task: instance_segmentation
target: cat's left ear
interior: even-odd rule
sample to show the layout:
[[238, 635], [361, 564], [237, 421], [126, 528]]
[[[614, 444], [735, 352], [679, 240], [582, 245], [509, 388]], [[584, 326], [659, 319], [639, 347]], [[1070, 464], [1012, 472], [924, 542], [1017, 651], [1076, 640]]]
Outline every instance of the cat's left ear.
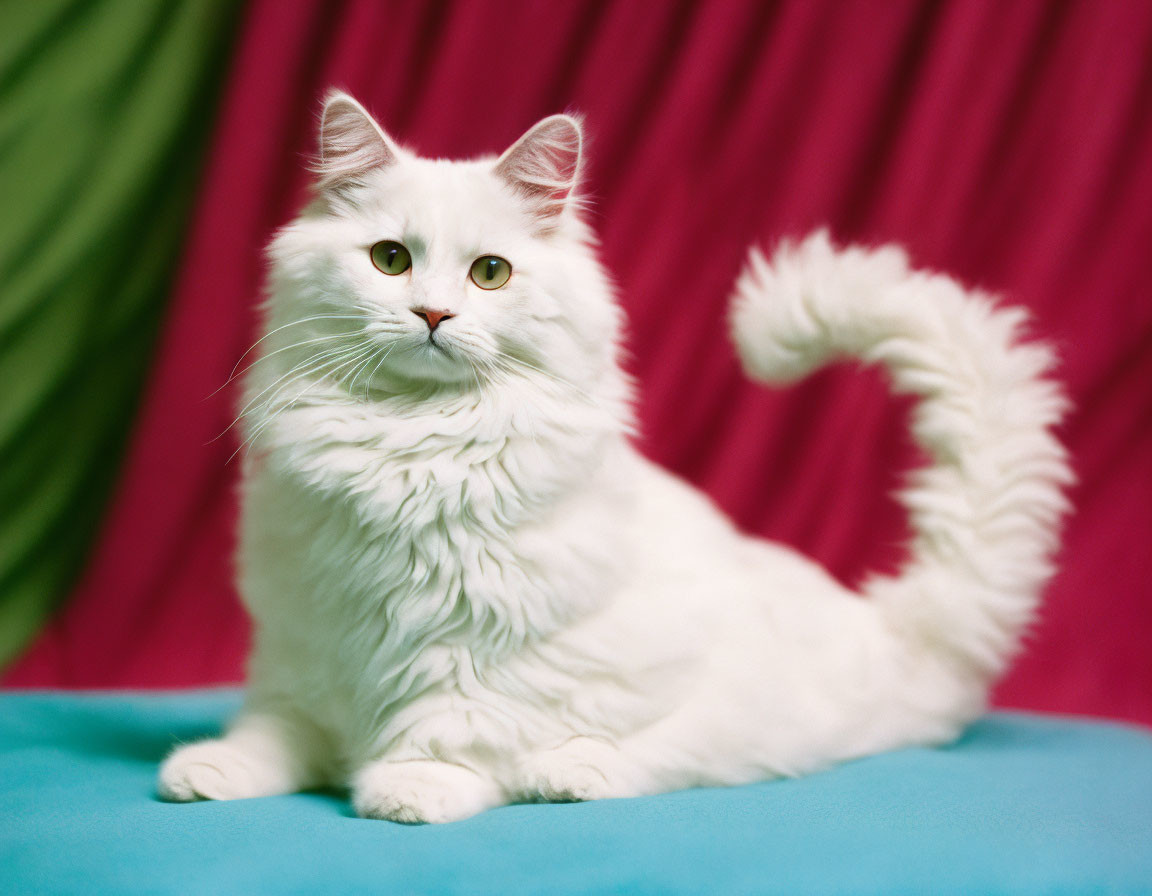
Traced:
[[319, 189], [339, 192], [343, 188], [362, 181], [368, 173], [394, 165], [404, 153], [380, 127], [364, 107], [349, 95], [339, 91], [331, 91], [326, 98], [322, 115], [319, 143], [320, 158], [316, 167]]
[[542, 120], [527, 132], [500, 157], [495, 168], [497, 174], [531, 203], [537, 216], [545, 220], [552, 219], [560, 213], [577, 185], [581, 168], [582, 130], [579, 120], [567, 115], [554, 115]]

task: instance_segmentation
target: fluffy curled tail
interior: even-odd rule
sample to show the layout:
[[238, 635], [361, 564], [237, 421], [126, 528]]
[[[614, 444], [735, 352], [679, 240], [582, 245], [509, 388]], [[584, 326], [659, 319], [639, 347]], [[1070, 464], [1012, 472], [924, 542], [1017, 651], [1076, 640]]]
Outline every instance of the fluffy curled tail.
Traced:
[[1064, 450], [1051, 432], [1067, 405], [1056, 383], [1044, 377], [1054, 363], [1051, 351], [1042, 344], [1020, 341], [1026, 314], [1020, 308], [996, 307], [987, 296], [966, 291], [949, 277], [912, 271], [901, 249], [837, 249], [822, 231], [797, 244], [783, 244], [769, 261], [755, 249], [733, 297], [732, 331], [749, 375], [771, 383], [791, 382], [833, 359], [849, 357], [886, 367], [895, 390], [920, 396], [913, 418], [913, 435], [931, 458], [930, 466], [916, 472], [902, 496], [914, 531], [911, 560], [897, 578], [875, 578], [862, 588], [896, 630], [936, 653], [946, 652], [974, 671], [991, 677], [1001, 671], [1034, 613], [1042, 589], [1052, 572], [1060, 520], [1068, 506], [1062, 490], [1073, 479]]

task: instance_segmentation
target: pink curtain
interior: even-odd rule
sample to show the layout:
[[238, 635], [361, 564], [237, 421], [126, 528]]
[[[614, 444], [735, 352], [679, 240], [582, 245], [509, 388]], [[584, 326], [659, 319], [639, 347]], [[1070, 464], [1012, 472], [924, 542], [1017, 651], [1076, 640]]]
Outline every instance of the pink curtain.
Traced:
[[747, 247], [828, 224], [840, 240], [904, 242], [918, 264], [949, 272], [1032, 309], [1037, 334], [1057, 344], [1076, 411], [1064, 430], [1080, 480], [1059, 574], [1025, 654], [998, 694], [1002, 704], [1152, 720], [1152, 120], [1152, 5], [1139, 3], [858, 2], [588, 3], [402, 3], [259, 0], [250, 6], [160, 350], [116, 499], [88, 568], [64, 612], [8, 676], [8, 683], [83, 686], [187, 685], [239, 679], [247, 634], [229, 574], [237, 469], [230, 435], [213, 441], [231, 422], [234, 391], [213, 394], [252, 339], [266, 240], [301, 202], [321, 92], [342, 85], [366, 103], [397, 138], [428, 156], [463, 156], [501, 150], [540, 116], [569, 108], [584, 112], [592, 139], [587, 185], [608, 264], [629, 314], [647, 453], [707, 489], [747, 529], [798, 545], [847, 581], [899, 562], [904, 520], [889, 494], [915, 459], [904, 431], [906, 407], [888, 398], [881, 378], [869, 371], [832, 369], [787, 392], [768, 392], [743, 380], [725, 334], [725, 298]]

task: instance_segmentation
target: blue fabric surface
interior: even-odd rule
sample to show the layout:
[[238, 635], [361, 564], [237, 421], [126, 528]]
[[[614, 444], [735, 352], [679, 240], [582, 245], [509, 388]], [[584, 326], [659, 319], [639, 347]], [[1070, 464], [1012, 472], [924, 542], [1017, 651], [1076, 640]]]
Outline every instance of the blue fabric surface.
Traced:
[[505, 807], [453, 825], [417, 827], [356, 819], [340, 794], [309, 794], [226, 803], [164, 804], [153, 797], [156, 765], [173, 743], [213, 734], [239, 703], [233, 691], [177, 695], [0, 695], [0, 891], [7, 893], [281, 893], [286, 892], [513, 893], [1152, 893], [1152, 734], [1141, 729], [1039, 716], [997, 713], [976, 724], [958, 744], [944, 749], [913, 749], [861, 760], [815, 776], [731, 789], [696, 790], [651, 798], [582, 804]]

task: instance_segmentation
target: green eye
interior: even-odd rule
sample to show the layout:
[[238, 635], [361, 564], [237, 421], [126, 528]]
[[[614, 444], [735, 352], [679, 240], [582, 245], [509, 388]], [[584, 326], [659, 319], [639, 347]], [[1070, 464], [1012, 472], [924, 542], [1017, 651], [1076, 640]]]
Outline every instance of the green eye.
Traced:
[[372, 262], [377, 269], [386, 274], [393, 276], [403, 273], [411, 267], [411, 256], [407, 248], [395, 241], [386, 240], [374, 244], [369, 251]]
[[501, 287], [508, 282], [512, 272], [511, 264], [501, 257], [489, 255], [480, 257], [473, 262], [470, 271], [470, 276], [473, 282], [482, 289], [491, 290]]

